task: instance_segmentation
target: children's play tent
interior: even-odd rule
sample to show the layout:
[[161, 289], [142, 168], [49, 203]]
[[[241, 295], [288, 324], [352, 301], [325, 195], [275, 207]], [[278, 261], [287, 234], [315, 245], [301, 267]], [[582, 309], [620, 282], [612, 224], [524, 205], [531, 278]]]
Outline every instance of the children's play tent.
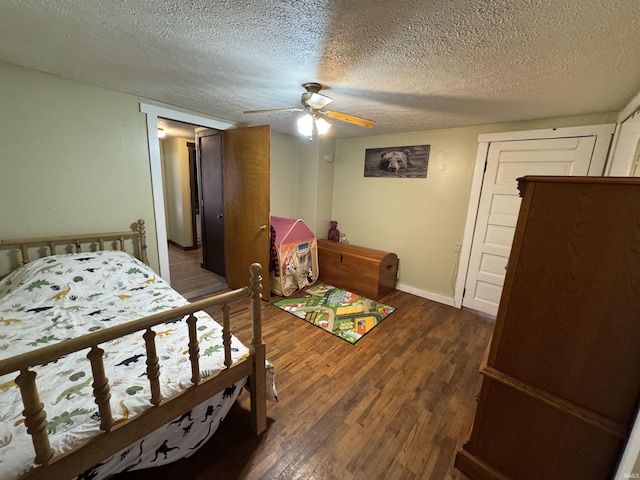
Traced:
[[315, 236], [306, 223], [300, 219], [271, 216], [271, 290], [275, 295], [284, 296], [289, 296], [295, 292], [315, 282], [318, 277], [317, 245]]

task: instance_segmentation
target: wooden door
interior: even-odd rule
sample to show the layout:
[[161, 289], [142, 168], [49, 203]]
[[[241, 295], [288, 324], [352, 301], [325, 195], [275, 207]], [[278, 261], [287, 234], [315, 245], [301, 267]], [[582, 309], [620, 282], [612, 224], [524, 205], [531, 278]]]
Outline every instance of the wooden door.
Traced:
[[200, 172], [201, 198], [201, 228], [203, 260], [201, 266], [222, 276], [226, 276], [225, 261], [225, 240], [224, 207], [223, 173], [222, 160], [222, 136], [220, 131], [212, 129], [196, 132], [196, 141]]
[[233, 289], [247, 284], [249, 268], [252, 263], [259, 262], [262, 266], [263, 299], [270, 299], [269, 270], [270, 240], [270, 126], [265, 126], [226, 130], [222, 133], [223, 141], [223, 170], [226, 267], [226, 282]]
[[528, 175], [588, 175], [595, 143], [595, 136], [496, 142], [490, 144], [486, 165], [468, 269], [463, 306], [496, 316], [504, 282], [505, 271], [511, 248], [520, 202], [516, 179]]

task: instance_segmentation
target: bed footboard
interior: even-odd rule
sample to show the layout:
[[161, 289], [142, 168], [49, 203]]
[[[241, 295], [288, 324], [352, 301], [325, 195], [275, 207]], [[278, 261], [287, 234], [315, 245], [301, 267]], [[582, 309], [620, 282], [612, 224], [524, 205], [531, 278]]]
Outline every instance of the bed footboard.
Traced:
[[[0, 375], [19, 372], [15, 381], [20, 390], [24, 406], [24, 422], [32, 439], [37, 467], [21, 478], [28, 478], [67, 479], [74, 474], [79, 474], [201, 403], [218, 392], [248, 376], [251, 383], [251, 428], [258, 435], [266, 430], [266, 391], [265, 346], [262, 340], [261, 321], [261, 266], [256, 263], [250, 267], [251, 278], [250, 286], [224, 293], [196, 302], [168, 310], [137, 320], [68, 340], [0, 361]], [[89, 350], [88, 356], [93, 376], [93, 394], [100, 416], [100, 429], [104, 433], [94, 437], [77, 450], [55, 457], [49, 442], [45, 407], [40, 400], [36, 383], [36, 374], [31, 368], [75, 352]], [[126, 420], [115, 420], [111, 411], [109, 382], [106, 376], [100, 344], [143, 330], [146, 350], [146, 370], [151, 392], [149, 400], [152, 406], [137, 416]], [[156, 352], [154, 326], [186, 316], [189, 331], [187, 347], [193, 385], [171, 398], [163, 398], [159, 383], [160, 361]], [[221, 306], [223, 331], [224, 367], [217, 375], [203, 379], [200, 372], [200, 348], [196, 332], [198, 319], [194, 313], [214, 306]], [[252, 335], [249, 357], [233, 363], [231, 359], [231, 332], [229, 303], [247, 297], [251, 297]]]

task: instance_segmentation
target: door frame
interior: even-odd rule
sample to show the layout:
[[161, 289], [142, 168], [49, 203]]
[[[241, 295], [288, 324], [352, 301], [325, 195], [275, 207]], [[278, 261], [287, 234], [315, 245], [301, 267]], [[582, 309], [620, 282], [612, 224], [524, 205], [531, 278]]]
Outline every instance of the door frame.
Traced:
[[158, 117], [184, 122], [200, 126], [224, 130], [237, 127], [232, 123], [214, 119], [148, 104], [140, 103], [140, 111], [146, 114], [150, 168], [151, 174], [152, 191], [159, 263], [159, 275], [170, 284], [170, 276], [166, 221], [166, 214], [164, 206], [164, 189], [162, 179], [162, 172], [159, 140], [157, 136], [158, 122]]
[[478, 147], [462, 244], [460, 250], [460, 259], [456, 275], [456, 282], [454, 292], [454, 307], [462, 308], [463, 295], [467, 277], [472, 245], [479, 205], [484, 174], [485, 165], [491, 142], [527, 140], [554, 139], [554, 138], [596, 136], [592, 163], [589, 169], [589, 175], [598, 176], [603, 176], [611, 139], [617, 124], [601, 124], [595, 125], [508, 132], [482, 134], [478, 135]]
[[190, 198], [191, 200], [191, 215], [192, 237], [192, 246], [188, 249], [196, 249], [199, 247], [198, 240], [198, 222], [197, 220], [200, 209], [199, 194], [199, 186], [198, 175], [199, 169], [197, 165], [196, 151], [195, 150], [195, 142], [187, 142], [187, 146], [189, 158], [189, 180], [191, 192]]

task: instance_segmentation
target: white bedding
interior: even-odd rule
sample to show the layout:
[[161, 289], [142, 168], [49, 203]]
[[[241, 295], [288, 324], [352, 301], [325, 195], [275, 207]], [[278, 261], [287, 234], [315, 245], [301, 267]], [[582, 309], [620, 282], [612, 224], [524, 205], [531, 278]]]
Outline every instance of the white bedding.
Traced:
[[[113, 251], [50, 256], [31, 262], [0, 281], [0, 358], [4, 359], [40, 347], [102, 329], [185, 304], [185, 300], [148, 267], [126, 253]], [[86, 351], [69, 355], [55, 362], [36, 367], [38, 388], [47, 416], [51, 445], [57, 453], [84, 441], [99, 431], [99, 417], [92, 393], [92, 375]], [[78, 478], [99, 479], [122, 470], [162, 464], [193, 453], [213, 432], [230, 407], [244, 384], [243, 380], [170, 424], [124, 450]], [[143, 331], [103, 345], [105, 370], [111, 387], [111, 407], [115, 420], [133, 417], [149, 406], [150, 390], [146, 372], [146, 357], [141, 346]], [[33, 467], [33, 447], [23, 424], [21, 396], [13, 374], [0, 377], [0, 469], [3, 479], [15, 478]], [[160, 360], [162, 395], [168, 397], [190, 386], [191, 375], [187, 349], [188, 338], [186, 321], [178, 319], [155, 327], [157, 353]], [[213, 375], [223, 367], [224, 357], [220, 326], [201, 311], [197, 316], [200, 347], [200, 368], [203, 376]], [[232, 357], [234, 362], [248, 356], [248, 350], [240, 341], [232, 337]]]

